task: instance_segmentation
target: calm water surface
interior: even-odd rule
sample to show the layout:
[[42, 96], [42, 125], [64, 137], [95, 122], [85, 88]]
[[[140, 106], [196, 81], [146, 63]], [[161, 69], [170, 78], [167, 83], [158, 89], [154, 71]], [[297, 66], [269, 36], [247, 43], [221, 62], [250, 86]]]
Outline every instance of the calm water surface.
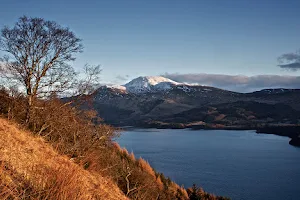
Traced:
[[206, 191], [220, 195], [224, 195], [236, 200], [296, 200], [300, 199], [300, 148], [293, 147], [288, 144], [289, 138], [272, 135], [257, 134], [253, 131], [196, 130], [198, 131], [186, 130], [135, 129], [131, 131], [124, 131], [121, 136], [117, 141], [120, 145], [127, 148], [129, 152], [133, 151], [136, 157], [142, 157], [147, 160], [156, 170], [162, 172], [180, 185], [189, 187], [194, 183], [203, 187]]

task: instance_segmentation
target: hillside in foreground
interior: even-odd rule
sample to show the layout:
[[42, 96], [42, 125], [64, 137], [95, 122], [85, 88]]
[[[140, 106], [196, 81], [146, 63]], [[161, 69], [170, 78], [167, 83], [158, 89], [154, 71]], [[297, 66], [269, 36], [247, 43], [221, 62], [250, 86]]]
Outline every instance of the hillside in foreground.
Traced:
[[33, 137], [30, 133], [18, 129], [16, 124], [0, 118], [0, 198], [3, 199], [88, 199], [127, 199], [117, 186], [112, 181], [97, 174], [85, 170], [73, 162], [65, 156], [59, 155], [52, 147], [39, 137]]
[[186, 189], [153, 169], [147, 161], [141, 158], [135, 158], [135, 155], [120, 147], [113, 139], [118, 136], [118, 131], [112, 127], [101, 123], [95, 125], [94, 120], [99, 120], [93, 110], [87, 111], [82, 111], [55, 98], [50, 100], [38, 100], [30, 115], [30, 119], [26, 124], [26, 102], [21, 94], [18, 98], [8, 94], [4, 89], [0, 95], [0, 120], [0, 199], [84, 199], [142, 199], [146, 200], [155, 199], [165, 200], [174, 199], [186, 200], [200, 198], [210, 200], [222, 200], [227, 198], [207, 193], [202, 188], [196, 187]]
[[[95, 170], [87, 170], [67, 156], [59, 154], [55, 149], [40, 136], [35, 136], [30, 132], [22, 130], [21, 126], [13, 122], [0, 118], [0, 200], [6, 200], [15, 199], [42, 200], [46, 199], [53, 200], [61, 200], [76, 199], [85, 200], [96, 199], [115, 200], [130, 199], [127, 192], [121, 191], [122, 177], [115, 172], [115, 170], [111, 171], [111, 167], [104, 168], [100, 167], [102, 172], [106, 171], [106, 175], [96, 170], [97, 166], [91, 167]], [[136, 186], [139, 186], [137, 181], [142, 179], [148, 183], [137, 189], [139, 194], [133, 199], [155, 199], [147, 191], [155, 192], [156, 184], [160, 189], [159, 195], [154, 193], [157, 199], [197, 199], [201, 197], [206, 200], [225, 200], [229, 198], [211, 195], [202, 189], [194, 186], [186, 191], [168, 178], [165, 178], [163, 174], [155, 172], [147, 162], [142, 159], [135, 159], [134, 155], [128, 153], [126, 149], [122, 149], [116, 144], [114, 144], [114, 150], [117, 154], [112, 153], [110, 158], [106, 158], [108, 162], [115, 162], [115, 166], [121, 159], [123, 163], [128, 163], [133, 170], [127, 174], [125, 179], [133, 181]], [[118, 182], [112, 180], [118, 175]], [[118, 173], [122, 173], [122, 169], [117, 169]], [[135, 177], [133, 180], [129, 175]], [[115, 156], [120, 155], [119, 159]], [[134, 191], [132, 187], [131, 191]]]

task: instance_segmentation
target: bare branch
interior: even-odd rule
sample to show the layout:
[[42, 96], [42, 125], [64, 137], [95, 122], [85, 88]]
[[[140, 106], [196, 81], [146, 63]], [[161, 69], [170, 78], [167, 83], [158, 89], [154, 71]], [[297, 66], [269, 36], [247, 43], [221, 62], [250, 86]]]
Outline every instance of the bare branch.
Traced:
[[70, 88], [70, 84], [68, 84], [75, 74], [74, 69], [67, 64], [75, 59], [74, 54], [82, 51], [82, 47], [81, 40], [76, 37], [68, 28], [62, 27], [56, 23], [39, 18], [29, 18], [25, 16], [20, 18], [13, 28], [5, 27], [1, 30], [0, 46], [0, 50], [6, 52], [10, 55], [1, 59], [3, 67], [1, 67], [2, 74], [6, 74], [6, 78], [10, 79], [14, 79], [23, 85], [26, 89], [27, 95], [34, 98], [47, 87], [49, 94], [53, 92], [68, 90]]
[[5, 27], [1, 30], [0, 45], [0, 50], [1, 50], [9, 54], [0, 59], [0, 68], [2, 77], [10, 81], [17, 82], [24, 87], [28, 100], [28, 105], [27, 112], [29, 117], [30, 108], [34, 103], [37, 97], [50, 95], [54, 93], [60, 93], [70, 89], [74, 82], [76, 73], [69, 63], [75, 59], [74, 54], [82, 51], [82, 47], [81, 40], [75, 36], [75, 34], [67, 28], [63, 27], [52, 21], [47, 21], [41, 18], [29, 18], [25, 16], [20, 18], [13, 28]]

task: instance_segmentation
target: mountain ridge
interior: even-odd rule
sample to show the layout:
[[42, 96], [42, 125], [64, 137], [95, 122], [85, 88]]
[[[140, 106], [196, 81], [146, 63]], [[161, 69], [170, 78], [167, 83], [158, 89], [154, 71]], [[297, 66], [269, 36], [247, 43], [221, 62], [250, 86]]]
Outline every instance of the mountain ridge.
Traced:
[[[152, 121], [159, 121], [164, 122], [166, 118], [170, 124], [173, 118], [176, 122], [180, 123], [175, 115], [194, 109], [225, 106], [231, 104], [235, 106], [229, 108], [234, 112], [237, 110], [244, 110], [246, 116], [248, 112], [247, 109], [252, 109], [257, 110], [256, 107], [265, 108], [269, 108], [269, 105], [283, 104], [288, 106], [295, 111], [300, 111], [300, 89], [286, 89], [282, 88], [274, 89], [266, 89], [249, 93], [242, 93], [230, 91], [208, 86], [196, 85], [192, 85], [183, 83], [179, 83], [163, 77], [139, 77], [122, 86], [101, 86], [93, 95], [93, 106], [106, 123], [112, 124], [117, 126], [122, 125], [143, 125]], [[288, 122], [283, 118], [277, 117], [272, 122]], [[254, 104], [235, 104], [235, 102], [254, 102]], [[154, 88], [164, 83], [169, 87]], [[231, 121], [235, 123], [240, 120], [246, 120], [238, 114], [241, 118], [236, 119], [236, 122]], [[201, 121], [203, 116], [198, 115], [198, 121]], [[266, 118], [260, 120], [268, 122], [271, 120]], [[298, 121], [294, 118], [290, 117], [290, 121]], [[197, 115], [193, 117], [197, 122]], [[128, 90], [126, 86], [132, 88]], [[188, 121], [190, 123], [195, 121]], [[261, 115], [257, 113], [259, 117]], [[183, 115], [187, 117], [185, 113]], [[282, 115], [282, 117], [287, 117]]]
[[100, 88], [103, 87], [109, 88], [129, 93], [140, 94], [146, 93], [148, 92], [152, 93], [157, 92], [166, 92], [176, 87], [180, 89], [187, 90], [191, 90], [191, 88], [207, 88], [203, 90], [205, 90], [209, 91], [211, 88], [216, 89], [238, 93], [244, 94], [261, 93], [271, 94], [276, 93], [282, 93], [290, 91], [296, 91], [300, 89], [278, 88], [265, 88], [260, 90], [256, 90], [252, 92], [238, 92], [206, 85], [194, 84], [187, 83], [183, 82], [178, 82], [168, 78], [161, 76], [140, 76], [136, 78], [135, 78], [128, 82], [122, 85], [114, 84], [108, 84], [100, 86]]
[[136, 78], [123, 85], [104, 85], [104, 87], [116, 89], [125, 91], [129, 93], [141, 94], [143, 93], [161, 91], [167, 91], [171, 89], [175, 86], [190, 86], [191, 84], [177, 82], [165, 77], [161, 76], [140, 76]]

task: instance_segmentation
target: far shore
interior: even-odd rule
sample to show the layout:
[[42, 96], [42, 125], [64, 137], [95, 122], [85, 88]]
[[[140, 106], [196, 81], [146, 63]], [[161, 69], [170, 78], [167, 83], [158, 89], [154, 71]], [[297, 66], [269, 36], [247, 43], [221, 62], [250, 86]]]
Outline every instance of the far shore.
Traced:
[[135, 126], [121, 126], [117, 128], [128, 130], [138, 128], [151, 129], [149, 128], [164, 129], [181, 129], [202, 130], [252, 130], [256, 131], [257, 134], [272, 134], [280, 136], [283, 136], [291, 138], [291, 139], [288, 144], [295, 146], [300, 147], [300, 125], [293, 124], [281, 125], [272, 124], [272, 125], [268, 124], [264, 126], [248, 126], [242, 125], [230, 126], [218, 125], [214, 124], [198, 125], [187, 125], [176, 123], [172, 123], [168, 124], [146, 124]]

